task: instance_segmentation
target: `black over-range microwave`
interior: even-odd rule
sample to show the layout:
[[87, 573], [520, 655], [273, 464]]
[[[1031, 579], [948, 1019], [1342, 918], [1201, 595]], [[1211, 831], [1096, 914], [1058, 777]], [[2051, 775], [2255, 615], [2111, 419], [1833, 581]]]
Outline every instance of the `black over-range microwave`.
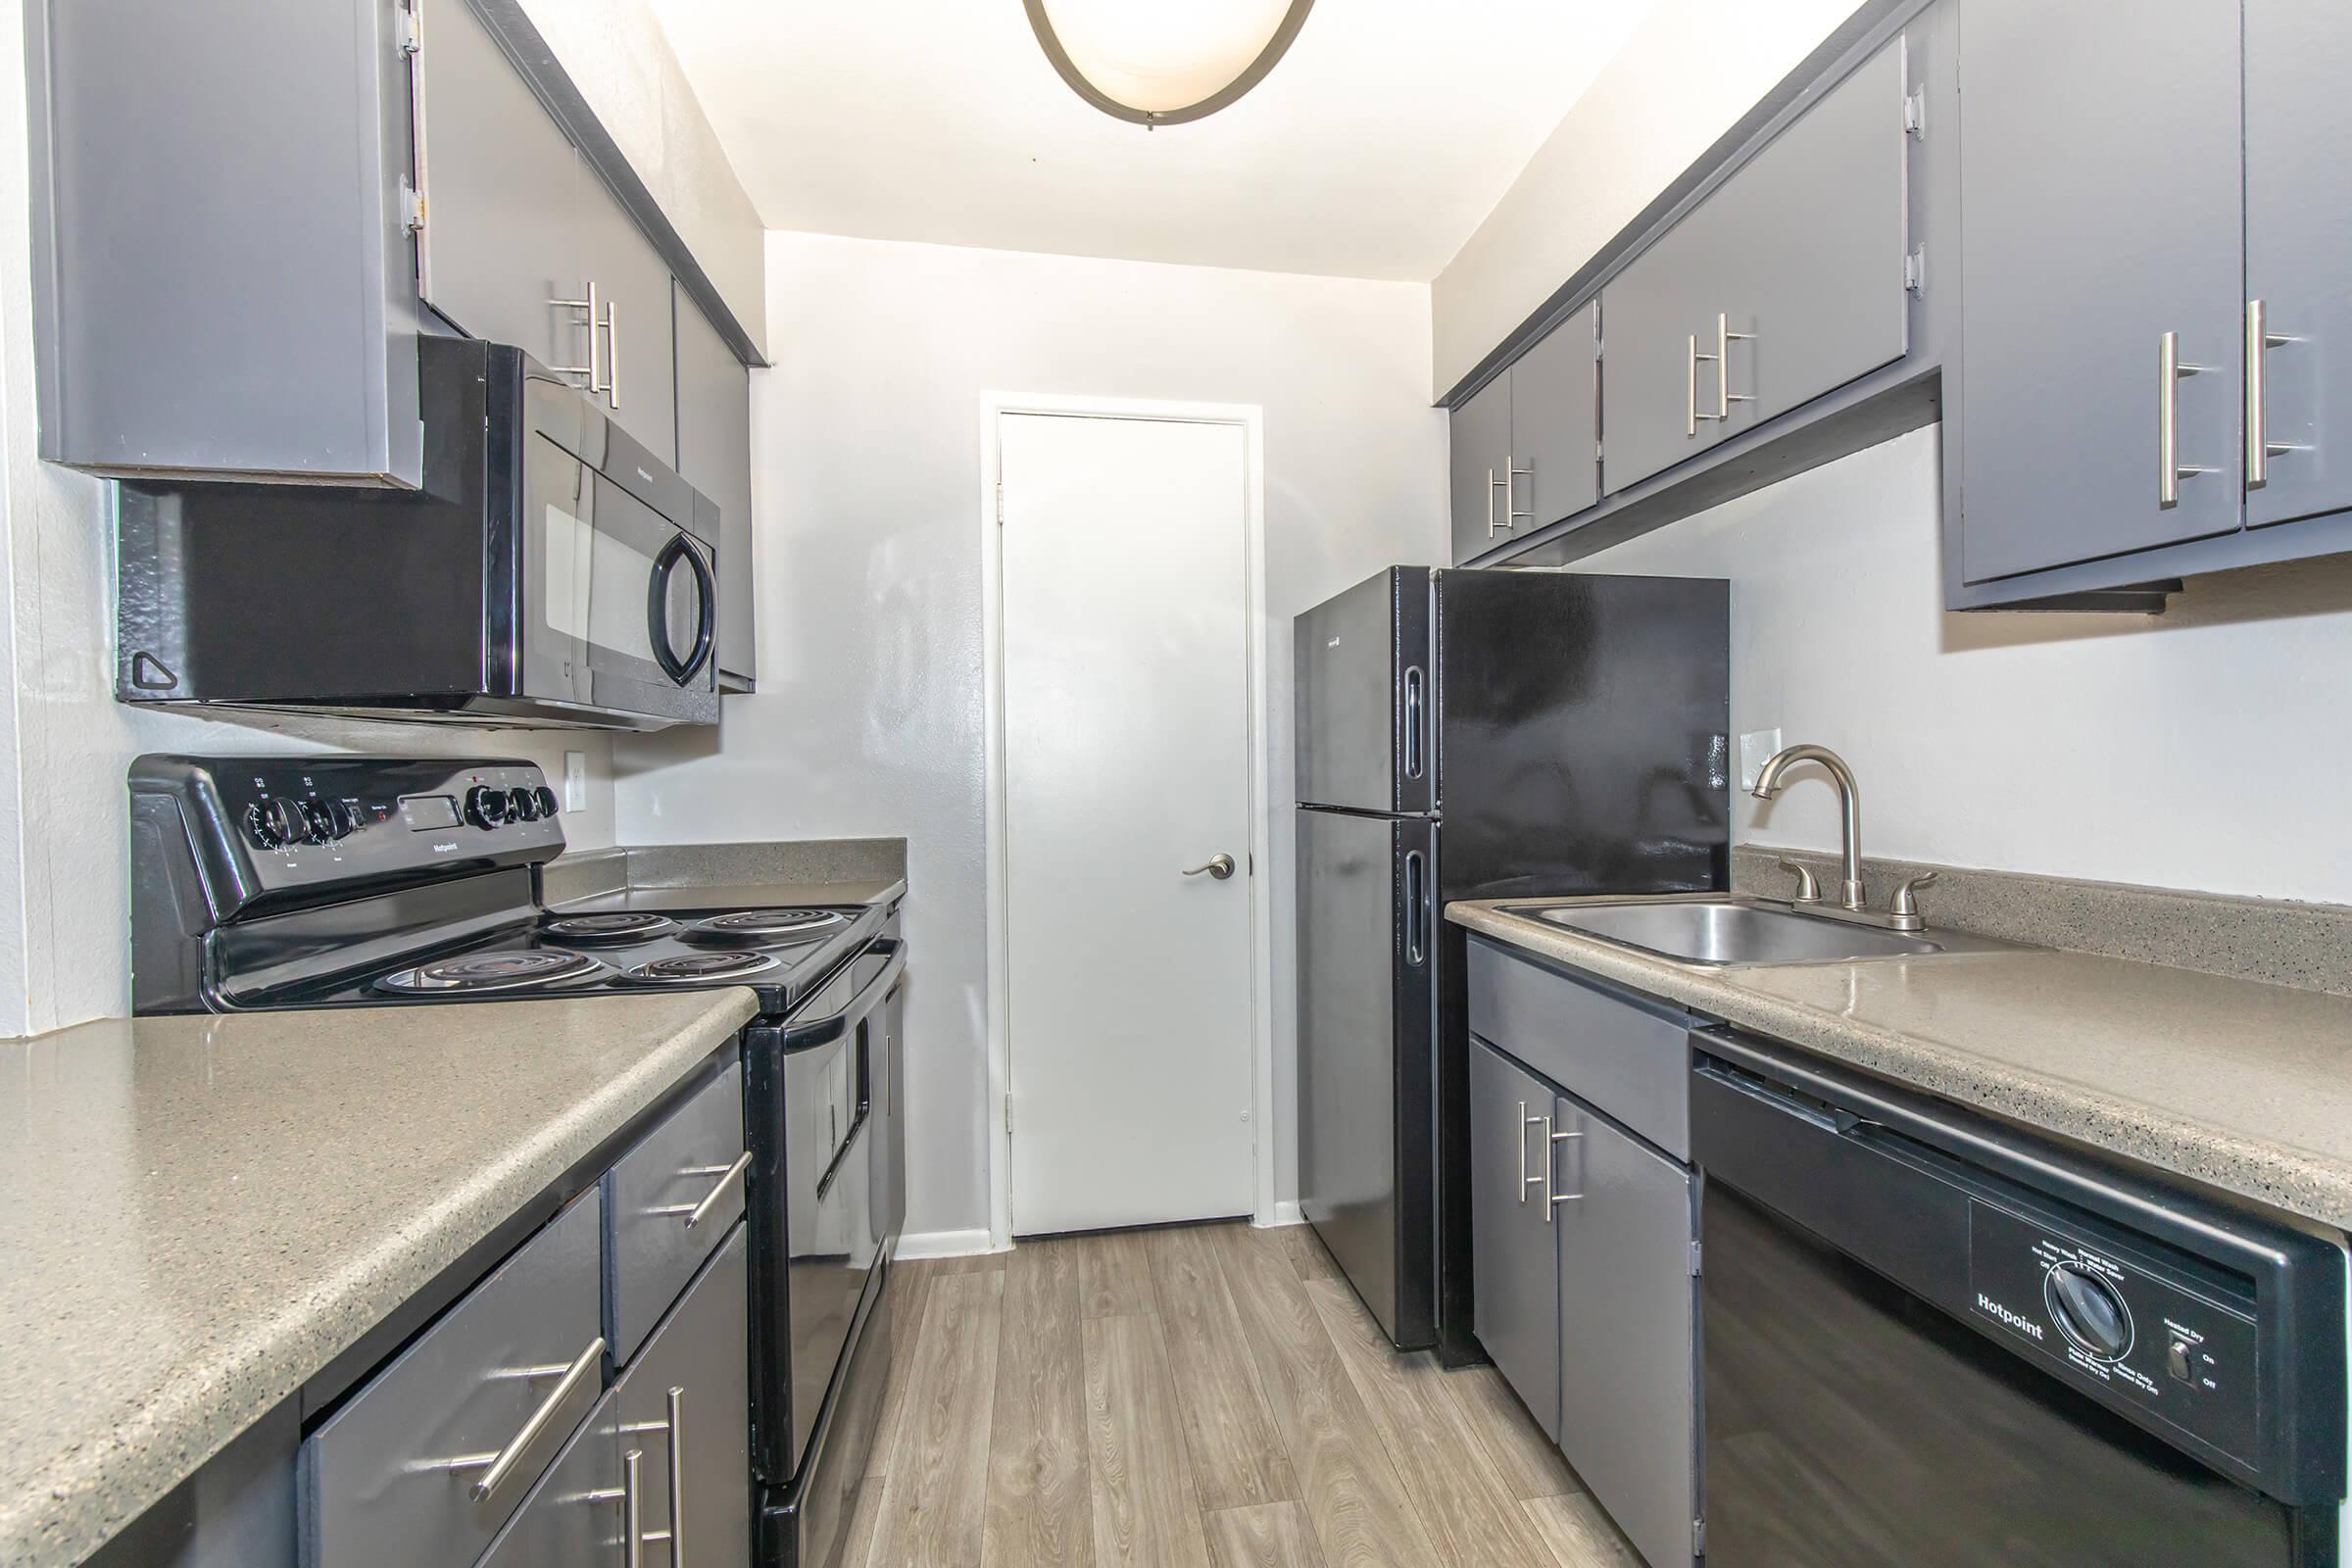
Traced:
[[498, 723], [564, 723], [635, 729], [716, 721], [718, 509], [607, 416], [583, 391], [516, 349], [468, 339], [426, 338], [418, 343], [424, 429], [423, 487], [411, 493], [270, 484], [122, 484], [118, 502], [118, 696], [127, 703], [211, 705]]

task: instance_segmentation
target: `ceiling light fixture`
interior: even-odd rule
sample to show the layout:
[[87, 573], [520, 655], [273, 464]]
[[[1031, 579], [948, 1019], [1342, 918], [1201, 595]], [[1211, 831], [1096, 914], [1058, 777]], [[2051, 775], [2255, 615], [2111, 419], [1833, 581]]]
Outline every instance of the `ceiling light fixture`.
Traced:
[[1150, 128], [1202, 119], [1244, 96], [1275, 67], [1303, 24], [1311, 0], [1023, 0], [1038, 42], [1062, 77], [1079, 96], [1106, 114]]

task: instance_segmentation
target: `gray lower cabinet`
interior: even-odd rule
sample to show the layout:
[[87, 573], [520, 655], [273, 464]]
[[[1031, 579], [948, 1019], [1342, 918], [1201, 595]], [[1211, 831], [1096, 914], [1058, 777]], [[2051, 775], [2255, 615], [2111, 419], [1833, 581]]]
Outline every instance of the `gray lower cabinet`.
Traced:
[[[2261, 466], [2247, 473], [2246, 522], [2255, 528], [2352, 507], [2352, 431], [2344, 422], [2352, 398], [2352, 211], [2343, 193], [2343, 156], [2352, 136], [2352, 8], [2337, 0], [2248, 0], [2244, 11], [2245, 144], [2247, 298], [2262, 311], [2261, 325], [2248, 324], [2248, 415], [2260, 422]], [[2248, 430], [2247, 462], [2254, 465], [2257, 430]]]
[[413, 60], [416, 150], [425, 220], [417, 231], [417, 292], [437, 313], [467, 335], [519, 347], [550, 368], [587, 367], [591, 333], [580, 256], [580, 216], [586, 175], [577, 152], [514, 67], [468, 0], [413, 0], [419, 43]]
[[1452, 561], [1463, 563], [1502, 542], [1580, 512], [1597, 500], [1597, 305], [1588, 305], [1568, 317], [1450, 416]]
[[1555, 1156], [1559, 1296], [1559, 1430], [1560, 1450], [1652, 1568], [1689, 1563], [1696, 1546], [1696, 1368], [1693, 1178], [1688, 1168], [1655, 1152], [1572, 1099], [1562, 1098], [1549, 1112], [1563, 1141]]
[[749, 371], [680, 284], [673, 289], [677, 372], [677, 467], [682, 476], [718, 509], [720, 599], [717, 662], [723, 689], [753, 690], [757, 669], [757, 636], [753, 540]]
[[619, 1442], [620, 1400], [616, 1391], [604, 1396], [480, 1560], [479, 1568], [626, 1568], [625, 1533], [628, 1510]]
[[1502, 475], [1509, 463], [1508, 447], [1511, 436], [1509, 377], [1506, 372], [1453, 411], [1449, 420], [1451, 558], [1458, 564], [1495, 546], [1509, 523], [1502, 511]]
[[1474, 1326], [1479, 1342], [1548, 1438], [1559, 1441], [1560, 1275], [1555, 1250], [1550, 1184], [1545, 1178], [1555, 1095], [1550, 1087], [1484, 1042], [1473, 1038], [1470, 1047], [1469, 1094], [1474, 1278]]
[[673, 1568], [749, 1568], [752, 1544], [749, 1433], [748, 1239], [740, 1223], [618, 1382], [620, 1465], [625, 1479], [633, 1475], [639, 1491], [636, 1507], [641, 1560]]
[[1899, 40], [1865, 62], [1608, 282], [1602, 289], [1602, 478], [1608, 493], [1622, 491], [1735, 435], [1903, 357], [1908, 347], [1905, 55]]
[[684, 1288], [745, 1211], [750, 1157], [746, 1151], [742, 1066], [731, 1063], [620, 1157], [604, 1176], [606, 1334], [615, 1364], [627, 1365]]
[[[2243, 268], [2239, 0], [2176, 0], [2153, 26], [2140, 0], [1967, 0], [1960, 13], [1964, 442], [1959, 453], [1965, 580], [1972, 583], [2233, 531], [2240, 525]], [[2314, 127], [2296, 121], [2285, 134], [2308, 137]], [[2316, 137], [2308, 156], [2334, 162]]]

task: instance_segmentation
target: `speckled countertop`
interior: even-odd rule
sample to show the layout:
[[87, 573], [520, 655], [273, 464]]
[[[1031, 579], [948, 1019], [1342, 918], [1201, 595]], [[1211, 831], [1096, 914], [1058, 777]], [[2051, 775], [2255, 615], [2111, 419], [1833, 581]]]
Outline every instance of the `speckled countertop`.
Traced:
[[691, 994], [97, 1022], [0, 1050], [0, 1561], [21, 1568], [77, 1563], [673, 1087], [753, 1015], [754, 994], [737, 989]]
[[1507, 911], [1523, 900], [1455, 902], [1445, 912], [1456, 924], [1656, 998], [1960, 1102], [2328, 1224], [2352, 1230], [2352, 999], [2102, 956], [2043, 949], [1806, 965], [1702, 967], [1657, 957]]

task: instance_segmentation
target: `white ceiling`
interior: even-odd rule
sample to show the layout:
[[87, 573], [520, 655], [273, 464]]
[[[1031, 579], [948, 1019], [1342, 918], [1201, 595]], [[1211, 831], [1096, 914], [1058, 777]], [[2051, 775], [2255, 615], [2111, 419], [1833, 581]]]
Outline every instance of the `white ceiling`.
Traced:
[[1319, 0], [1286, 59], [1242, 101], [1200, 122], [1150, 130], [1105, 117], [1077, 98], [1045, 58], [1016, 0], [651, 0], [736, 171], [767, 226], [846, 235], [1360, 277], [1428, 280], [1444, 268], [1648, 7], [1649, 0]]

